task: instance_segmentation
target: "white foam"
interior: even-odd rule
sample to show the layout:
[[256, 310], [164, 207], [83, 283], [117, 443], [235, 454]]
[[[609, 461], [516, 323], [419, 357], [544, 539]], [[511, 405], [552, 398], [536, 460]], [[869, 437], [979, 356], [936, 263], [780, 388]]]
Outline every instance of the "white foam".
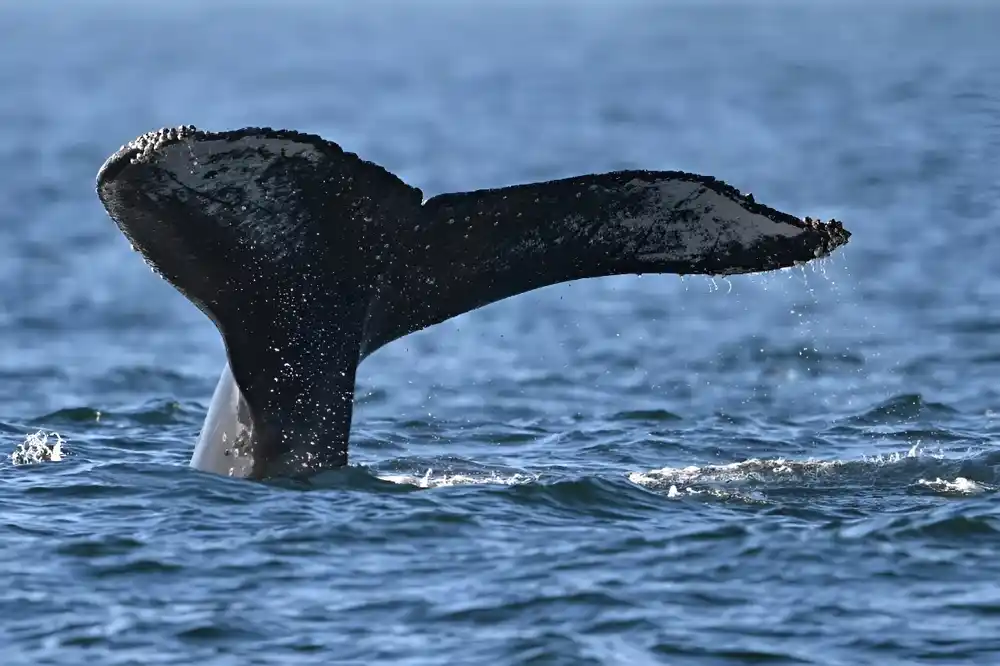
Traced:
[[678, 485], [682, 488], [696, 484], [712, 484], [754, 481], [766, 481], [814, 479], [834, 471], [845, 464], [841, 461], [791, 461], [783, 459], [767, 460], [754, 458], [742, 462], [720, 465], [690, 466], [682, 468], [666, 467], [646, 472], [633, 472], [628, 475], [629, 480], [638, 485], [657, 489], [670, 488], [675, 495], [679, 495]]
[[62, 461], [67, 453], [64, 449], [65, 441], [59, 433], [55, 432], [38, 431], [32, 434], [27, 435], [24, 441], [16, 446], [10, 455], [11, 462], [15, 465], [36, 464], [46, 462], [57, 462]]
[[922, 459], [924, 463], [917, 463], [926, 475], [928, 467], [942, 469], [941, 465], [953, 465], [942, 454], [923, 453], [916, 445], [904, 452], [864, 457], [858, 460], [816, 460], [796, 461], [784, 459], [753, 459], [729, 464], [662, 468], [628, 473], [627, 477], [631, 482], [654, 491], [663, 492], [671, 499], [700, 495], [739, 499], [745, 501], [766, 501], [765, 494], [768, 488], [813, 487], [820, 485], [831, 487], [855, 487], [860, 483], [897, 484], [903, 489], [915, 484], [938, 493], [966, 495], [990, 491], [991, 486], [963, 477], [957, 477], [953, 480], [919, 478], [914, 481], [913, 459]]
[[537, 480], [538, 475], [519, 473], [504, 475], [494, 472], [475, 475], [466, 474], [434, 473], [433, 469], [428, 469], [423, 476], [401, 474], [397, 475], [390, 474], [378, 475], [379, 479], [401, 485], [410, 485], [422, 488], [432, 488], [471, 485], [494, 485], [507, 486], [522, 485]]
[[957, 477], [952, 481], [950, 481], [939, 478], [933, 480], [919, 479], [918, 484], [936, 492], [944, 494], [952, 494], [963, 495], [978, 494], [988, 490], [983, 485], [969, 479], [962, 477]]

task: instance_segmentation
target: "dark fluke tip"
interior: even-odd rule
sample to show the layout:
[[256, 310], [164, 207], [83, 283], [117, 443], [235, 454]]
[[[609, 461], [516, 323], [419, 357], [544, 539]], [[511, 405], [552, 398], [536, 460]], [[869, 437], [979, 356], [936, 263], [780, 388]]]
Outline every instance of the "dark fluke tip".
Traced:
[[828, 255], [838, 248], [844, 245], [849, 241], [851, 234], [844, 226], [842, 222], [835, 219], [831, 219], [825, 223], [817, 219], [805, 217], [805, 227], [808, 232], [816, 234], [817, 242], [815, 253], [816, 258]]

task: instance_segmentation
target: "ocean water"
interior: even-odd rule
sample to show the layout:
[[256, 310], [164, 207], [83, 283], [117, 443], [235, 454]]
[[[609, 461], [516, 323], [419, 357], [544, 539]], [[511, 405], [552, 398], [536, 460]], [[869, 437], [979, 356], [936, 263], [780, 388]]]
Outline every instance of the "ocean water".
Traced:
[[[0, 3], [0, 576], [0, 664], [24, 664], [838, 664], [1000, 664], [1000, 69], [1000, 4], [968, 1], [862, 2], [447, 1], [150, 3], [42, 1]], [[216, 477], [187, 466], [225, 352], [211, 322], [146, 267], [103, 212], [93, 188], [97, 168], [119, 145], [152, 128], [189, 123], [211, 130], [263, 124], [318, 133], [384, 166], [431, 194], [626, 168], [681, 169], [715, 175], [783, 211], [844, 220], [854, 238], [832, 257], [802, 268], [723, 280], [646, 275], [575, 282], [518, 296], [397, 341], [360, 366], [350, 468], [326, 475], [310, 489]]]

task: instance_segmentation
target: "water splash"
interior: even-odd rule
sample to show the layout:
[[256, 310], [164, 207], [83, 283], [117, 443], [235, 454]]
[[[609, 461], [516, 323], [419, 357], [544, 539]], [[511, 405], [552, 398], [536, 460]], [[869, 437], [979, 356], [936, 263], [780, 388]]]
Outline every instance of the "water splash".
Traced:
[[36, 464], [46, 462], [57, 462], [62, 461], [68, 452], [64, 449], [65, 441], [58, 432], [40, 431], [27, 435], [24, 441], [16, 446], [10, 455], [11, 462], [15, 465]]

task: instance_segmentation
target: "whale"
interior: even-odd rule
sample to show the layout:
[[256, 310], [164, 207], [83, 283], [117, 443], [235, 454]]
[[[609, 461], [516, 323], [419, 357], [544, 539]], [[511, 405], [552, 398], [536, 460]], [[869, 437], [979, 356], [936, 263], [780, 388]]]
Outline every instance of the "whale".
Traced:
[[110, 218], [146, 263], [213, 322], [223, 341], [227, 358], [190, 460], [196, 470], [247, 479], [304, 478], [347, 465], [357, 368], [364, 359], [394, 340], [503, 299], [568, 281], [626, 274], [731, 275], [776, 270], [823, 258], [847, 243], [851, 235], [840, 221], [802, 218], [770, 208], [717, 178], [678, 171], [623, 170], [428, 197], [382, 167], [318, 135], [261, 127], [212, 132], [185, 125], [145, 133], [114, 152], [98, 170], [96, 192]]

